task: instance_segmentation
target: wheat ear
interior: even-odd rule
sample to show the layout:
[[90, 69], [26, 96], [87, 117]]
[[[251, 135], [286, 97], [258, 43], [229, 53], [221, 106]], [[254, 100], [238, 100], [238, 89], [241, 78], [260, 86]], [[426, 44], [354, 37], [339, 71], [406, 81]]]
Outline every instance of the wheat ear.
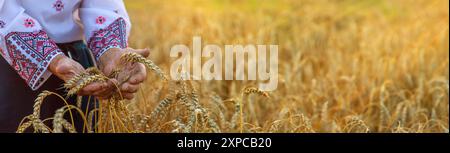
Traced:
[[147, 67], [155, 72], [161, 79], [166, 80], [167, 80], [167, 78], [164, 72], [152, 61], [147, 59], [141, 55], [133, 52], [123, 54], [121, 58], [127, 62], [136, 62], [144, 64]]

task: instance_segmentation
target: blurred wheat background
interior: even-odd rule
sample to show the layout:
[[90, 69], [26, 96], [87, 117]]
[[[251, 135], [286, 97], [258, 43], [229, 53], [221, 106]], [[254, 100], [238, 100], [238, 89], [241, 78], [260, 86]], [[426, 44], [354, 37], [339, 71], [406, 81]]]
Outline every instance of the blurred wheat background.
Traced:
[[[270, 93], [270, 98], [252, 96], [242, 104], [243, 114], [243, 132], [449, 132], [449, 1], [445, 0], [125, 0], [133, 25], [129, 45], [134, 48], [152, 48], [150, 58], [167, 73], [174, 59], [168, 55], [172, 46], [178, 44], [192, 45], [192, 37], [201, 35], [203, 44], [217, 44], [221, 46], [228, 44], [279, 44], [279, 82], [278, 89]], [[247, 81], [202, 81], [194, 83], [200, 95], [200, 103], [210, 112], [210, 116], [217, 122], [223, 132], [239, 132], [229, 126], [235, 107], [230, 101], [241, 94], [241, 89], [248, 86], [257, 86], [257, 82]], [[164, 90], [152, 75], [134, 102], [134, 110], [147, 114], [155, 108]], [[174, 111], [168, 111], [168, 117], [164, 118], [167, 123], [175, 118], [169, 116]], [[160, 132], [171, 132], [174, 128], [161, 128]], [[202, 132], [196, 129], [192, 132]]]

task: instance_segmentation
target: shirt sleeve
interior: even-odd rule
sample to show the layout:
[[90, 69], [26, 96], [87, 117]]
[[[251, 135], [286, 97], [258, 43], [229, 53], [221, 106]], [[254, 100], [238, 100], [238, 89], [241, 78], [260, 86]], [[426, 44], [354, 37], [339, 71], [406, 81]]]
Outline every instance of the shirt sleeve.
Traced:
[[36, 90], [51, 76], [51, 72], [47, 70], [51, 60], [58, 55], [63, 54], [54, 41], [50, 39], [37, 20], [25, 13], [25, 9], [15, 0], [0, 0], [0, 51], [1, 55], [17, 73], [21, 78], [25, 80], [32, 90]]
[[124, 4], [122, 0], [84, 0], [81, 5], [80, 12], [80, 18], [83, 25], [88, 46], [97, 61], [108, 49], [115, 48], [126, 48], [128, 44], [128, 38], [131, 28], [131, 24]]

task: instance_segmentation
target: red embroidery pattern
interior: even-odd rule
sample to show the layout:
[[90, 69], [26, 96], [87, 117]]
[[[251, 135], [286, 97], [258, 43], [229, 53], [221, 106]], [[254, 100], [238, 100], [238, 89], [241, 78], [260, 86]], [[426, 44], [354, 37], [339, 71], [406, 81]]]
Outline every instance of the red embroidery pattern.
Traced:
[[124, 19], [123, 18], [119, 18], [116, 20], [107, 27], [94, 32], [92, 36], [88, 41], [88, 45], [92, 52], [96, 60], [98, 60], [101, 55], [107, 50], [111, 48], [126, 48], [127, 46], [126, 33], [126, 23]]
[[33, 89], [41, 84], [44, 79], [41, 77], [45, 71], [51, 59], [60, 53], [61, 53], [60, 49], [56, 46], [55, 42], [49, 39], [48, 35], [44, 31], [40, 31], [35, 33], [31, 32], [12, 32], [5, 36], [7, 52], [2, 52], [2, 55], [7, 58], [9, 63], [19, 74], [28, 84]]
[[106, 22], [106, 18], [102, 16], [98, 16], [96, 19], [96, 23], [99, 24], [104, 24], [102, 23]]
[[63, 10], [64, 9], [64, 5], [62, 1], [61, 0], [57, 0], [53, 5], [53, 8], [57, 9], [55, 10], [59, 12]]
[[28, 28], [30, 28], [34, 27], [34, 23], [35, 24], [34, 22], [35, 21], [29, 18], [27, 19], [25, 19], [24, 22], [24, 26]]

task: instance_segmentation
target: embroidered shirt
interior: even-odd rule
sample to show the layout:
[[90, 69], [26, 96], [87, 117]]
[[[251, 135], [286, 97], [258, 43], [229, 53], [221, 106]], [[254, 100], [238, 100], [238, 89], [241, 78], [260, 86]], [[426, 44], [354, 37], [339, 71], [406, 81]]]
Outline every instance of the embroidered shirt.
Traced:
[[18, 75], [34, 90], [39, 88], [51, 74], [47, 69], [52, 59], [62, 53], [55, 43], [63, 43], [81, 40], [86, 40], [96, 60], [107, 50], [111, 48], [127, 48], [127, 40], [131, 26], [124, 4], [122, 0], [15, 0], [0, 0], [0, 53], [4, 59], [16, 70]]

